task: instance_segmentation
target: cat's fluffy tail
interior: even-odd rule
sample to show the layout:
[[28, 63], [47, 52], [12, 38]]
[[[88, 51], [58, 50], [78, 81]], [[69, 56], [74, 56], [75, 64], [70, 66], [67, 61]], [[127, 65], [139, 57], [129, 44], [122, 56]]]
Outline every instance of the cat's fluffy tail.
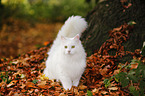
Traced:
[[50, 56], [52, 54], [53, 56], [53, 50], [55, 52], [56, 49], [57, 51], [57, 47], [60, 46], [61, 36], [66, 36], [64, 37], [72, 38], [78, 34], [81, 36], [81, 34], [87, 27], [87, 23], [84, 18], [83, 18], [80, 16], [71, 16], [71, 18], [70, 16], [62, 27], [60, 31], [59, 31], [57, 36], [53, 43], [52, 47], [51, 48], [48, 53]]
[[81, 34], [87, 27], [87, 23], [84, 18], [83, 18], [80, 16], [72, 16], [70, 17], [66, 20], [64, 25], [62, 27], [58, 34], [58, 35], [67, 37], [71, 38], [78, 34], [81, 35]]

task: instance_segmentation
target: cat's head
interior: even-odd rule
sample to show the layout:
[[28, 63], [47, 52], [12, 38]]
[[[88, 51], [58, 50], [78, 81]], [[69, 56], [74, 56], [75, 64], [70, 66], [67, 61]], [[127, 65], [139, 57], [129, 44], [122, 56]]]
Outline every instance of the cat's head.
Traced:
[[68, 38], [63, 36], [61, 36], [62, 45], [61, 48], [62, 46], [62, 50], [65, 54], [69, 55], [72, 55], [76, 53], [76, 51], [77, 53], [80, 46], [79, 34], [76, 35], [76, 36], [72, 38]]

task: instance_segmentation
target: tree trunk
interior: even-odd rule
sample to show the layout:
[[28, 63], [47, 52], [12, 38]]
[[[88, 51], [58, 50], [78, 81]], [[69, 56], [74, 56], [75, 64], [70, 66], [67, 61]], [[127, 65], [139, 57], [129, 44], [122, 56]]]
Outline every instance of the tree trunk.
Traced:
[[[2, 20], [1, 21], [2, 17], [0, 15], [0, 28], [1, 30], [2, 22], [1, 24]], [[1, 0], [0, 1], [0, 13], [2, 13], [1, 10], [2, 10], [1, 5], [2, 7]]]
[[[109, 37], [108, 31], [112, 30], [112, 29], [120, 26], [121, 25], [130, 21], [135, 21], [136, 23], [131, 33], [129, 33], [129, 40], [123, 44], [125, 48], [125, 51], [134, 51], [134, 50], [139, 48], [140, 50], [142, 47], [143, 41], [145, 41], [145, 1], [143, 0], [109, 0], [102, 2], [97, 5], [86, 17], [86, 21], [87, 20], [89, 25], [87, 30], [83, 33], [81, 38], [87, 53], [90, 55], [100, 48], [100, 47]], [[123, 1], [125, 2], [120, 2]], [[130, 8], [125, 8], [128, 7]], [[129, 6], [130, 5], [132, 6]]]

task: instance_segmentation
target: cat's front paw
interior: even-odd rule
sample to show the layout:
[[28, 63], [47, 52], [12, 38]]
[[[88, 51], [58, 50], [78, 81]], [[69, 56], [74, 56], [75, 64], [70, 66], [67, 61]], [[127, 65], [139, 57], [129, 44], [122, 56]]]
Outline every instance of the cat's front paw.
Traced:
[[64, 89], [66, 90], [70, 90], [72, 86], [73, 85], [63, 85]]
[[73, 86], [76, 86], [76, 88], [79, 84], [79, 80], [75, 81], [73, 81]]

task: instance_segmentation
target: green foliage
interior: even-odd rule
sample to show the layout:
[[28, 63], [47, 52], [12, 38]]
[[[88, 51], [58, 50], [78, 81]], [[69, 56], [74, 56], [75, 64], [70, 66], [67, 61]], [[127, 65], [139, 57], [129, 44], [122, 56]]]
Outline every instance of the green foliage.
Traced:
[[67, 18], [72, 15], [78, 15], [85, 16], [89, 10], [91, 10], [95, 5], [95, 3], [86, 3], [85, 0], [53, 0], [43, 1], [39, 0], [35, 0], [30, 2], [30, 0], [10, 0], [4, 3], [4, 5], [5, 7], [3, 12], [4, 12], [5, 17], [13, 17], [20, 18], [28, 20], [32, 20], [37, 21], [35, 20], [42, 21], [54, 21], [58, 20], [61, 21], [66, 19]]
[[8, 72], [5, 72], [5, 74], [1, 73], [0, 76], [1, 79], [3, 79], [1, 80], [5, 82], [5, 80], [8, 85], [9, 83], [13, 80], [9, 79]]
[[[105, 79], [104, 81], [105, 87], [107, 87], [111, 85], [111, 83], [110, 83], [112, 79], [113, 81], [113, 78], [116, 82], [120, 82], [123, 88], [124, 87], [128, 87], [129, 90], [131, 94], [133, 94], [135, 96], [143, 96], [143, 95], [145, 91], [145, 66], [141, 61], [133, 59], [129, 65], [127, 66], [125, 66], [121, 67], [126, 69], [126, 71], [122, 72], [120, 72], [117, 74], [113, 76], [109, 79]], [[131, 64], [138, 64], [137, 68], [131, 68]]]
[[87, 96], [93, 96], [92, 92], [89, 90], [87, 90]]
[[131, 25], [133, 25], [137, 23], [134, 21], [130, 21], [126, 24]]
[[106, 88], [111, 85], [111, 81], [114, 77], [113, 75], [112, 77], [108, 79], [104, 79], [104, 83]]
[[37, 80], [36, 79], [32, 81], [35, 85], [38, 81], [39, 80]]

